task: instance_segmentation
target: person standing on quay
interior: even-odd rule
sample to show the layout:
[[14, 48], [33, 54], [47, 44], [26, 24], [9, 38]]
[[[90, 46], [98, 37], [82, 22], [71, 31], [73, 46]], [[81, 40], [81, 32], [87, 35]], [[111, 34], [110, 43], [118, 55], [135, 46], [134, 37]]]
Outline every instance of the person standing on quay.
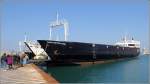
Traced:
[[20, 54], [20, 66], [23, 67], [23, 60], [25, 56], [25, 53], [24, 52]]
[[2, 68], [6, 69], [5, 68], [7, 67], [7, 62], [6, 64], [7, 60], [6, 57], [6, 53], [4, 53], [1, 58], [1, 64]]
[[13, 69], [13, 65], [12, 67], [13, 61], [13, 56], [9, 54], [8, 53], [7, 58], [8, 69]]
[[27, 64], [29, 59], [28, 55], [26, 53], [23, 59], [23, 65]]

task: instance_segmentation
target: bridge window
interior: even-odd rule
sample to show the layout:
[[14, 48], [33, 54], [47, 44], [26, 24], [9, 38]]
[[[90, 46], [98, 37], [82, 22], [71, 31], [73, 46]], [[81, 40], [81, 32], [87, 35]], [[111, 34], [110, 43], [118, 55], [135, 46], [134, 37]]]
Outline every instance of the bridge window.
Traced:
[[135, 46], [135, 44], [128, 44], [128, 46]]

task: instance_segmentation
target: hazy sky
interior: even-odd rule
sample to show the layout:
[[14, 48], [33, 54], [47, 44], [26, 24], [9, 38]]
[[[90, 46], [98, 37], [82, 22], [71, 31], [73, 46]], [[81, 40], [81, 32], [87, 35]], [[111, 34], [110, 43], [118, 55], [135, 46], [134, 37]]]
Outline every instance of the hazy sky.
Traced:
[[[141, 46], [143, 47], [147, 47], [148, 45], [148, 0], [3, 0], [2, 5], [2, 14], [1, 21], [2, 27], [1, 32], [2, 36], [1, 40], [2, 50], [18, 50], [18, 42], [24, 40], [24, 36], [26, 31], [29, 40], [48, 39], [49, 37], [49, 22], [56, 20], [56, 13], [58, 10], [59, 16], [59, 18], [65, 18], [69, 23], [69, 40], [72, 41], [90, 42], [99, 43], [104, 43], [113, 44], [118, 41], [126, 34], [129, 38], [133, 37], [137, 40], [141, 40]], [[62, 28], [57, 30], [58, 35], [61, 40], [63, 40], [63, 30]], [[54, 37], [54, 32], [53, 35]]]

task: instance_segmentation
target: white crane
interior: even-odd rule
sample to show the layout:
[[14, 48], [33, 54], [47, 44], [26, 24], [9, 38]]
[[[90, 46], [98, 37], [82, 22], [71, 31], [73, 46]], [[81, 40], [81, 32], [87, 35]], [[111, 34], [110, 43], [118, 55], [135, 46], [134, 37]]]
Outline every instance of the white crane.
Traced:
[[64, 30], [64, 34], [65, 40], [66, 42], [68, 40], [69, 26], [69, 22], [68, 24], [67, 20], [63, 19], [64, 20], [59, 20], [58, 17], [59, 16], [57, 12], [57, 17], [56, 21], [51, 22], [49, 26], [50, 26], [50, 31], [49, 40], [52, 40], [52, 29], [57, 27], [57, 28], [61, 26], [63, 26]]

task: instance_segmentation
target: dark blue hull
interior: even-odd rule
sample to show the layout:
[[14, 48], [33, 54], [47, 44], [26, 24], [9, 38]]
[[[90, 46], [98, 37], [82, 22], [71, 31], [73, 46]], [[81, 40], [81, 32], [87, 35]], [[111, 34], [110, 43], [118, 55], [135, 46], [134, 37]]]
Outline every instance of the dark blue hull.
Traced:
[[136, 48], [124, 47], [113, 45], [97, 44], [88, 43], [76, 42], [60, 41], [43, 40], [38, 40], [38, 42], [39, 42], [41, 46], [46, 52], [50, 57], [52, 61], [56, 61], [57, 62], [62, 61], [67, 62], [65, 61], [74, 62], [80, 62], [84, 61], [86, 62], [91, 61], [106, 60], [122, 58], [126, 58], [138, 56], [140, 53], [140, 48]]

